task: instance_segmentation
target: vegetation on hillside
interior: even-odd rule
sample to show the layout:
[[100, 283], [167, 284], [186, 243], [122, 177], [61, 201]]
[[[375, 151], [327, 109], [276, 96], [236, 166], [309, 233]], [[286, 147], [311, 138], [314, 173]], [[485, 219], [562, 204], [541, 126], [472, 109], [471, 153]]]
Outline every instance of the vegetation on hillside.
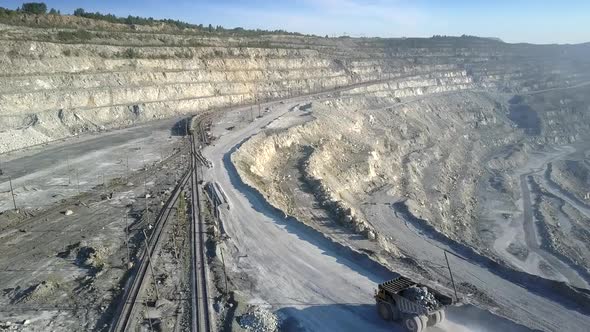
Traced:
[[27, 13], [36, 14], [46, 14], [47, 10], [47, 7], [45, 3], [39, 3], [33, 2], [31, 3], [24, 3], [22, 6], [22, 11]]
[[[175, 28], [179, 30], [190, 30], [197, 33], [223, 34], [242, 35], [249, 35], [253, 36], [267, 34], [290, 35], [297, 35], [302, 36], [304, 35], [296, 32], [288, 32], [284, 30], [277, 30], [245, 29], [241, 27], [231, 28], [226, 28], [220, 25], [214, 26], [211, 24], [206, 25], [189, 23], [178, 20], [168, 19], [155, 19], [151, 17], [147, 18], [136, 16], [119, 17], [109, 13], [105, 14], [98, 12], [87, 12], [82, 8], [78, 8], [73, 12], [73, 16], [109, 22], [110, 23], [123, 24], [131, 26], [138, 25], [152, 26], [167, 25]], [[52, 8], [48, 13], [46, 4], [41, 2], [37, 3], [31, 3], [25, 3], [20, 7], [15, 10], [0, 7], [0, 21], [5, 21], [8, 19], [15, 18], [20, 14], [49, 15], [61, 15], [61, 12]]]

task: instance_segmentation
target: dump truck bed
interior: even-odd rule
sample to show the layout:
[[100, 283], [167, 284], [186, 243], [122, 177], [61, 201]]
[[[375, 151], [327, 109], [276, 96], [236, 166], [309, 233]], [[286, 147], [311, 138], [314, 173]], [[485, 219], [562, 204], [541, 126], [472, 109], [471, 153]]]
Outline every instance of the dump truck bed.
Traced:
[[416, 284], [415, 282], [405, 277], [401, 276], [400, 277], [387, 281], [379, 285], [379, 288], [383, 288], [386, 291], [392, 294], [396, 294], [403, 290], [407, 289], [411, 286]]
[[[390, 295], [395, 300], [400, 311], [406, 313], [410, 313], [428, 315], [447, 306], [452, 305], [453, 301], [452, 298], [424, 285], [415, 282], [408, 278], [401, 276], [395, 278], [378, 285], [379, 290]], [[435, 307], [431, 307], [425, 306], [417, 302], [403, 296], [403, 291], [413, 287], [425, 288], [435, 297], [437, 304]]]

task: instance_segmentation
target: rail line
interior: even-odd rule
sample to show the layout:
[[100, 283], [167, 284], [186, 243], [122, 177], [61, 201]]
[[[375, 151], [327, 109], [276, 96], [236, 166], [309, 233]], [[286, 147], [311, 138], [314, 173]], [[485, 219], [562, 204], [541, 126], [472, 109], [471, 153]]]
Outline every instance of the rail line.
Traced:
[[181, 193], [190, 181], [192, 205], [191, 212], [190, 242], [191, 248], [191, 331], [208, 332], [213, 330], [210, 314], [205, 246], [205, 236], [206, 230], [201, 215], [198, 167], [205, 166], [210, 167], [209, 163], [200, 153], [200, 147], [197, 147], [196, 138], [203, 144], [209, 144], [209, 139], [206, 133], [208, 117], [198, 119], [198, 138], [191, 130], [190, 137], [190, 168], [182, 177], [156, 218], [154, 230], [148, 241], [147, 247], [143, 250], [139, 263], [132, 271], [132, 276], [126, 283], [122, 301], [117, 309], [113, 323], [110, 328], [109, 332], [130, 331], [133, 327], [133, 319], [136, 315], [138, 309], [139, 297], [149, 283], [148, 272], [152, 259], [159, 250], [161, 239], [169, 219]]
[[125, 285], [125, 291], [123, 295], [123, 300], [119, 305], [114, 321], [109, 330], [114, 332], [125, 331], [130, 331], [132, 328], [133, 318], [137, 310], [138, 298], [148, 283], [147, 272], [152, 259], [159, 249], [162, 235], [163, 234], [171, 214], [182, 191], [191, 177], [192, 172], [187, 171], [183, 176], [174, 189], [171, 195], [159, 213], [156, 219], [154, 230], [148, 241], [148, 246], [143, 251], [139, 263], [132, 273], [135, 277], [130, 278]]
[[[208, 332], [213, 330], [210, 314], [210, 303], [208, 295], [208, 284], [205, 245], [205, 235], [206, 231], [201, 212], [198, 168], [202, 162], [198, 157], [200, 149], [197, 148], [196, 135], [191, 135], [191, 149], [192, 154], [191, 163], [192, 174], [191, 179], [192, 218], [190, 236], [191, 234], [191, 302], [192, 306], [191, 315], [191, 331]], [[208, 141], [203, 141], [207, 136], [199, 121], [199, 131], [201, 142], [207, 144]]]

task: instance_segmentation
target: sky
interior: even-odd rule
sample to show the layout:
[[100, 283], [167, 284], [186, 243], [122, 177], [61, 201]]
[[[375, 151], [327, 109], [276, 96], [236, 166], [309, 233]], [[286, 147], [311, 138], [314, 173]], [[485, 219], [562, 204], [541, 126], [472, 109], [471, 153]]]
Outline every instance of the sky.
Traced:
[[[487, 0], [306, 0], [95, 0], [44, 0], [47, 5], [68, 14], [80, 7], [88, 11], [114, 14], [118, 16], [132, 15], [146, 17], [177, 19], [191, 23], [220, 25], [230, 28], [236, 27], [286, 30], [319, 35], [342, 35], [374, 37], [429, 37], [433, 35], [475, 35], [485, 37], [496, 37], [508, 42], [525, 42], [541, 44], [554, 43], [575, 43], [590, 42], [590, 0]], [[0, 6], [13, 9], [28, 1], [0, 0]]]

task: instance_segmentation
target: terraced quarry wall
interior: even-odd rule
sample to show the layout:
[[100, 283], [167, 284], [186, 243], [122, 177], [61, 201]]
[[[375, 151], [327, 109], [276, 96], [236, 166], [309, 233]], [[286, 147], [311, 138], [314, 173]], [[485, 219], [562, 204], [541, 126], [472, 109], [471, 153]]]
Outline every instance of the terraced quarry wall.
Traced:
[[[291, 166], [286, 163], [296, 157], [303, 173], [315, 182], [324, 206], [334, 206], [344, 221], [369, 238], [383, 240], [361, 207], [376, 196], [387, 195], [399, 203], [393, 208], [425, 222], [427, 226], [460, 243], [466, 243], [485, 253], [490, 248], [484, 240], [478, 209], [477, 190], [479, 181], [487, 181], [485, 165], [491, 156], [505, 149], [513, 151], [510, 157], [495, 159], [491, 162], [496, 170], [507, 172], [527, 162], [529, 152], [538, 146], [565, 144], [588, 138], [590, 127], [587, 96], [590, 88], [583, 79], [588, 72], [580, 71], [563, 76], [555, 74], [556, 69], [543, 71], [541, 67], [550, 69], [544, 59], [533, 72], [515, 69], [514, 62], [506, 63], [502, 74], [489, 74], [487, 61], [476, 71], [473, 63], [465, 66], [471, 69], [435, 70], [429, 73], [389, 79], [342, 92], [338, 98], [314, 102], [311, 107], [313, 120], [285, 131], [260, 134], [242, 145], [233, 158], [246, 181], [264, 193], [274, 205], [290, 213], [297, 213], [289, 199], [293, 188], [285, 188], [282, 174]], [[552, 65], [564, 67], [562, 58], [556, 57]], [[530, 62], [520, 68], [536, 68]], [[524, 150], [513, 149], [522, 145]]]
[[[265, 35], [254, 37], [194, 33], [167, 29], [143, 28], [94, 21], [76, 17], [46, 18], [27, 15], [13, 25], [0, 25], [0, 153], [18, 149], [85, 132], [127, 126], [157, 118], [193, 113], [229, 106], [320, 91], [365, 82], [384, 82], [350, 92], [357, 93], [374, 92], [378, 94], [394, 89], [397, 97], [460, 89], [489, 89], [523, 91], [575, 84], [585, 81], [587, 71], [572, 70], [571, 60], [555, 63], [549, 61], [555, 53], [564, 52], [567, 59], [580, 59], [579, 48], [534, 47], [525, 45], [510, 45], [479, 38], [459, 38], [388, 40]], [[52, 29], [40, 28], [50, 23], [61, 28]], [[90, 30], [70, 29], [87, 25]]]
[[[338, 98], [311, 102], [311, 106], [292, 111], [314, 119], [281, 131], [269, 130], [246, 141], [232, 157], [242, 178], [249, 185], [259, 190], [273, 205], [291, 215], [313, 224], [298, 207], [295, 201], [297, 189], [288, 185], [293, 174], [298, 174], [313, 190], [320, 206], [333, 211], [340, 223], [377, 242], [385, 251], [396, 254], [396, 245], [383, 236], [381, 226], [373, 223], [374, 216], [366, 213], [363, 206], [373, 201], [390, 201], [392, 211], [420, 221], [421, 225], [457, 242], [465, 244], [486, 255], [498, 258], [486, 240], [490, 235], [487, 222], [481, 219], [482, 204], [493, 210], [493, 202], [478, 200], [478, 185], [493, 180], [486, 168], [490, 157], [503, 150], [512, 151], [505, 156], [492, 159], [490, 164], [505, 177], [496, 184], [498, 191], [512, 196], [511, 201], [516, 202], [521, 198], [516, 194], [520, 185], [510, 175], [512, 170], [525, 164], [536, 147], [564, 144], [587, 138], [590, 129], [584, 108], [574, 116], [559, 117], [552, 108], [543, 109], [533, 105], [540, 119], [539, 134], [533, 135], [517, 126], [509, 117], [509, 94], [472, 90], [459, 84], [452, 88], [417, 88], [411, 93], [378, 84], [342, 93]], [[577, 249], [564, 253], [584, 269], [589, 266]], [[576, 174], [557, 175], [567, 189], [572, 177], [577, 176], [585, 182], [585, 172], [576, 170]], [[588, 95], [589, 87], [573, 89], [572, 95]], [[590, 226], [584, 218], [577, 217], [580, 232]], [[578, 189], [573, 191], [583, 200], [587, 192], [579, 193], [580, 181], [572, 181]], [[552, 226], [553, 234], [561, 230], [558, 223]], [[556, 244], [568, 248], [566, 240]]]
[[497, 106], [494, 98], [471, 92], [441, 93], [431, 98], [414, 97], [406, 104], [396, 103], [396, 97], [376, 97], [377, 93], [352, 94], [333, 100], [314, 103], [312, 107], [315, 120], [283, 132], [266, 135], [261, 134], [245, 143], [233, 158], [251, 185], [264, 191], [274, 203], [285, 210], [287, 193], [281, 194], [281, 162], [297, 151], [308, 150], [304, 157], [304, 170], [310, 178], [318, 181], [327, 201], [343, 203], [343, 210], [349, 209], [350, 220], [358, 230], [373, 237], [377, 232], [359, 208], [360, 203], [367, 201], [369, 196], [379, 192], [387, 193], [397, 200], [403, 200], [413, 214], [432, 223], [441, 231], [452, 237], [461, 233], [461, 241], [477, 242], [474, 214], [476, 203], [473, 198], [477, 179], [481, 172], [480, 158], [494, 149], [516, 141], [522, 136], [513, 130], [510, 123], [503, 115], [503, 109]]
[[[206, 34], [161, 27], [137, 27], [93, 21], [77, 17], [54, 18], [23, 16], [22, 20], [0, 28], [0, 153], [20, 149], [89, 131], [99, 131], [134, 125], [154, 119], [189, 114], [351, 86], [331, 102], [313, 105], [320, 116], [297, 141], [297, 149], [313, 145], [307, 168], [311, 177], [322, 182], [326, 197], [352, 205], [366, 195], [387, 186], [394, 195], [406, 199], [405, 203], [414, 216], [428, 220], [444, 233], [463, 241], [476, 243], [474, 187], [482, 168], [477, 162], [498, 148], [519, 142], [526, 137], [529, 142], [558, 144], [576, 141], [587, 132], [590, 123], [582, 95], [590, 81], [590, 45], [555, 46], [513, 45], [483, 38], [379, 39], [324, 38], [304, 36], [270, 35], [251, 36]], [[253, 165], [263, 170], [281, 154], [265, 156], [262, 150], [251, 155]], [[555, 89], [550, 105], [535, 104], [535, 98], [513, 97]], [[372, 229], [360, 212], [352, 210], [360, 230], [366, 233]], [[558, 99], [563, 88], [582, 92]], [[337, 125], [327, 138], [325, 127], [333, 121]], [[257, 181], [263, 180], [268, 175], [260, 170]], [[53, 24], [54, 29], [42, 28], [44, 24]], [[373, 135], [385, 140], [372, 140]]]
[[[587, 211], [588, 150], [531, 173], [522, 166], [558, 145], [583, 142], [590, 130], [590, 51], [588, 45], [560, 46], [511, 45], [483, 38], [379, 39], [326, 38], [271, 34], [252, 35], [207, 33], [164, 26], [129, 26], [61, 16], [22, 16], [0, 28], [0, 154], [75, 135], [141, 124], [159, 118], [174, 117], [322, 91], [332, 91], [274, 105], [260, 120], [245, 116], [247, 112], [229, 112], [213, 122], [210, 133], [220, 137], [202, 153], [216, 165], [204, 171], [204, 178], [218, 183], [232, 206], [222, 221], [229, 233], [215, 245], [225, 249], [233, 288], [273, 304], [273, 309], [292, 305], [282, 301], [301, 291], [316, 305], [296, 311], [319, 318], [359, 312], [361, 322], [377, 276], [372, 262], [366, 270], [335, 241], [391, 266], [393, 271], [407, 272], [450, 289], [443, 249], [466, 258], [450, 257], [459, 293], [468, 301], [539, 330], [575, 329], [586, 325], [586, 296], [554, 280], [585, 287], [590, 263], [590, 216]], [[171, 121], [133, 129], [148, 132], [136, 143], [132, 130], [116, 132], [124, 141], [113, 145], [109, 135], [97, 135], [95, 142], [72, 140], [69, 150], [57, 144], [31, 158], [8, 161], [13, 170], [24, 164], [23, 177], [31, 169], [37, 172], [33, 186], [17, 178], [19, 203], [50, 195], [50, 202], [62, 201], [47, 214], [36, 207], [8, 213], [7, 236], [19, 235], [5, 244], [8, 254], [3, 265], [22, 271], [5, 275], [10, 284], [2, 300], [13, 305], [33, 288], [56, 296], [33, 298], [31, 304], [56, 309], [54, 314], [26, 323], [107, 328], [124, 273], [124, 251], [122, 216], [145, 210], [132, 229], [139, 234], [169, 192], [172, 179], [187, 166], [179, 141], [167, 137]], [[70, 267], [79, 249], [92, 248], [102, 255], [104, 243], [113, 248], [109, 266], [91, 279], [76, 277], [69, 268], [60, 283], [46, 282], [55, 271], [46, 264]], [[106, 167], [90, 161], [105, 159], [117, 180], [105, 187], [105, 176], [86, 183], [96, 195], [66, 202], [59, 193], [79, 191], [78, 170], [88, 170], [89, 179]], [[323, 268], [330, 276], [353, 272], [338, 283], [363, 294], [342, 298], [342, 287], [331, 288], [332, 278], [308, 285]], [[168, 148], [173, 155], [149, 168], [150, 162], [135, 160], [134, 181], [119, 181], [130, 172], [122, 159], [150, 155], [164, 159]], [[281, 281], [286, 274], [295, 275], [285, 293], [253, 286]], [[488, 218], [502, 225], [506, 239], [489, 231], [496, 225], [482, 218], [482, 205], [494, 213]], [[530, 223], [537, 223], [539, 243], [519, 238]], [[179, 266], [167, 265], [174, 272], [162, 279], [174, 300], [178, 290], [171, 285]], [[314, 228], [304, 227], [261, 204], [266, 199], [277, 208]], [[241, 180], [263, 194], [259, 197], [241, 184], [226, 156], [237, 147], [230, 157]], [[534, 219], [525, 219], [517, 209], [528, 202]], [[77, 166], [71, 169], [69, 151], [75, 150]], [[14, 226], [23, 219], [32, 219], [33, 226]], [[148, 186], [145, 180], [154, 171], [158, 180]], [[265, 269], [285, 263], [291, 270]], [[45, 165], [61, 158], [57, 170]], [[170, 250], [161, 262], [172, 263]], [[358, 275], [370, 278], [357, 285]], [[157, 148], [138, 150], [135, 144]], [[28, 250], [12, 244], [19, 240]], [[76, 187], [70, 174], [75, 169]], [[38, 262], [41, 270], [30, 272]], [[37, 238], [51, 242], [38, 244]]]

